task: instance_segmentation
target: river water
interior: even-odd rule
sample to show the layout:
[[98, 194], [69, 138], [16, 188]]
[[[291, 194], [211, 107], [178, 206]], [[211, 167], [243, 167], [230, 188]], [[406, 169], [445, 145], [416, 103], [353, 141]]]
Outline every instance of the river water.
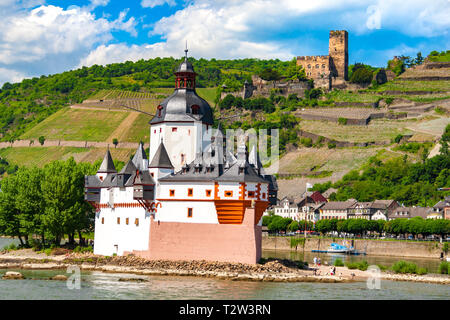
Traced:
[[[317, 283], [283, 283], [269, 282], [233, 281], [208, 278], [167, 276], [143, 276], [97, 272], [81, 272], [81, 284], [79, 289], [70, 289], [66, 281], [51, 281], [45, 280], [57, 274], [64, 274], [69, 277], [73, 275], [65, 270], [15, 270], [24, 274], [27, 279], [23, 280], [0, 280], [0, 299], [30, 300], [37, 299], [65, 300], [88, 299], [113, 299], [142, 300], [146, 299], [161, 300], [205, 299], [232, 300], [247, 300], [251, 299], [266, 300], [315, 300], [354, 299], [358, 300], [369, 299], [403, 300], [410, 299], [433, 299], [448, 300], [450, 296], [450, 286], [381, 280], [380, 290], [369, 290], [365, 282], [335, 284]], [[265, 257], [292, 258], [289, 253], [275, 252], [264, 252]], [[123, 282], [118, 280], [125, 277], [142, 278], [147, 282]], [[12, 240], [0, 239], [0, 249]], [[0, 270], [1, 275], [8, 270]], [[369, 256], [364, 257], [369, 261]]]

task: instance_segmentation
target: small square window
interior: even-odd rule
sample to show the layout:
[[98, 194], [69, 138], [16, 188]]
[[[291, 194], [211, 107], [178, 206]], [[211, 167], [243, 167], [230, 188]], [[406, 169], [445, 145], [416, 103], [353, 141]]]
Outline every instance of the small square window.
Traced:
[[137, 217], [135, 220], [135, 225], [138, 226], [139, 226], [139, 220]]
[[120, 224], [120, 217], [118, 217], [117, 220], [117, 224]]
[[211, 193], [212, 191], [208, 189], [207, 191], [206, 189], [206, 196], [209, 197], [211, 196]]
[[102, 217], [101, 223], [104, 224], [104, 217]]
[[188, 190], [188, 196], [192, 197], [193, 195], [193, 190], [194, 189], [190, 188]]
[[192, 218], [193, 214], [193, 208], [188, 208], [187, 218], [188, 216], [188, 218]]
[[171, 197], [174, 197], [175, 195], [175, 190], [171, 189], [169, 192]]
[[173, 127], [172, 130], [172, 132], [177, 132], [177, 127]]
[[254, 197], [255, 195], [254, 191], [249, 191], [248, 193], [248, 197]]
[[232, 197], [233, 195], [233, 191], [225, 191], [224, 195], [225, 193], [225, 197]]

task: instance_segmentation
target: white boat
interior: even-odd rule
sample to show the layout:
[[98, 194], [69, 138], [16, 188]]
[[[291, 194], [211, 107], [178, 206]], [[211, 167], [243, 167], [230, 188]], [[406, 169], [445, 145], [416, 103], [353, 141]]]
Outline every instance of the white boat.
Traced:
[[332, 253], [350, 253], [354, 251], [354, 248], [352, 247], [349, 248], [349, 247], [342, 245], [340, 245], [336, 243], [331, 243], [330, 247], [328, 248], [327, 252]]

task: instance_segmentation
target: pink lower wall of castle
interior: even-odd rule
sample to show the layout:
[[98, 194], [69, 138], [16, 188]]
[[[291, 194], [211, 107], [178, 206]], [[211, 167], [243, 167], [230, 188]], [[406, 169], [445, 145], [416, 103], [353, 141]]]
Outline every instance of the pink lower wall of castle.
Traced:
[[145, 251], [133, 251], [134, 254], [150, 260], [204, 260], [211, 261], [234, 262], [254, 264], [258, 262], [261, 257], [262, 237], [261, 226], [255, 225], [254, 220], [255, 209], [247, 208], [244, 217], [243, 223], [239, 225], [224, 224], [162, 222], [155, 221], [151, 217], [150, 226], [150, 230], [149, 249]]

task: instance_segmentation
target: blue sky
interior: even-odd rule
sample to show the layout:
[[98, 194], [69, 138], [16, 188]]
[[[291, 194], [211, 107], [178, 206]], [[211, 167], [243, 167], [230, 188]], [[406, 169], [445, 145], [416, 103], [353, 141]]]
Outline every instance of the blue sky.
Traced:
[[14, 82], [30, 77], [56, 73], [91, 65], [153, 58], [159, 56], [182, 56], [186, 40], [190, 49], [189, 54], [195, 57], [227, 59], [252, 57], [265, 59], [270, 58], [289, 60], [298, 55], [326, 55], [328, 51], [328, 30], [347, 30], [349, 34], [349, 63], [361, 62], [377, 66], [385, 66], [387, 61], [395, 55], [415, 56], [419, 51], [426, 55], [433, 50], [440, 51], [450, 49], [450, 1], [446, 0], [331, 0], [245, 0], [127, 0], [0, 0], [0, 84], [7, 81]]

